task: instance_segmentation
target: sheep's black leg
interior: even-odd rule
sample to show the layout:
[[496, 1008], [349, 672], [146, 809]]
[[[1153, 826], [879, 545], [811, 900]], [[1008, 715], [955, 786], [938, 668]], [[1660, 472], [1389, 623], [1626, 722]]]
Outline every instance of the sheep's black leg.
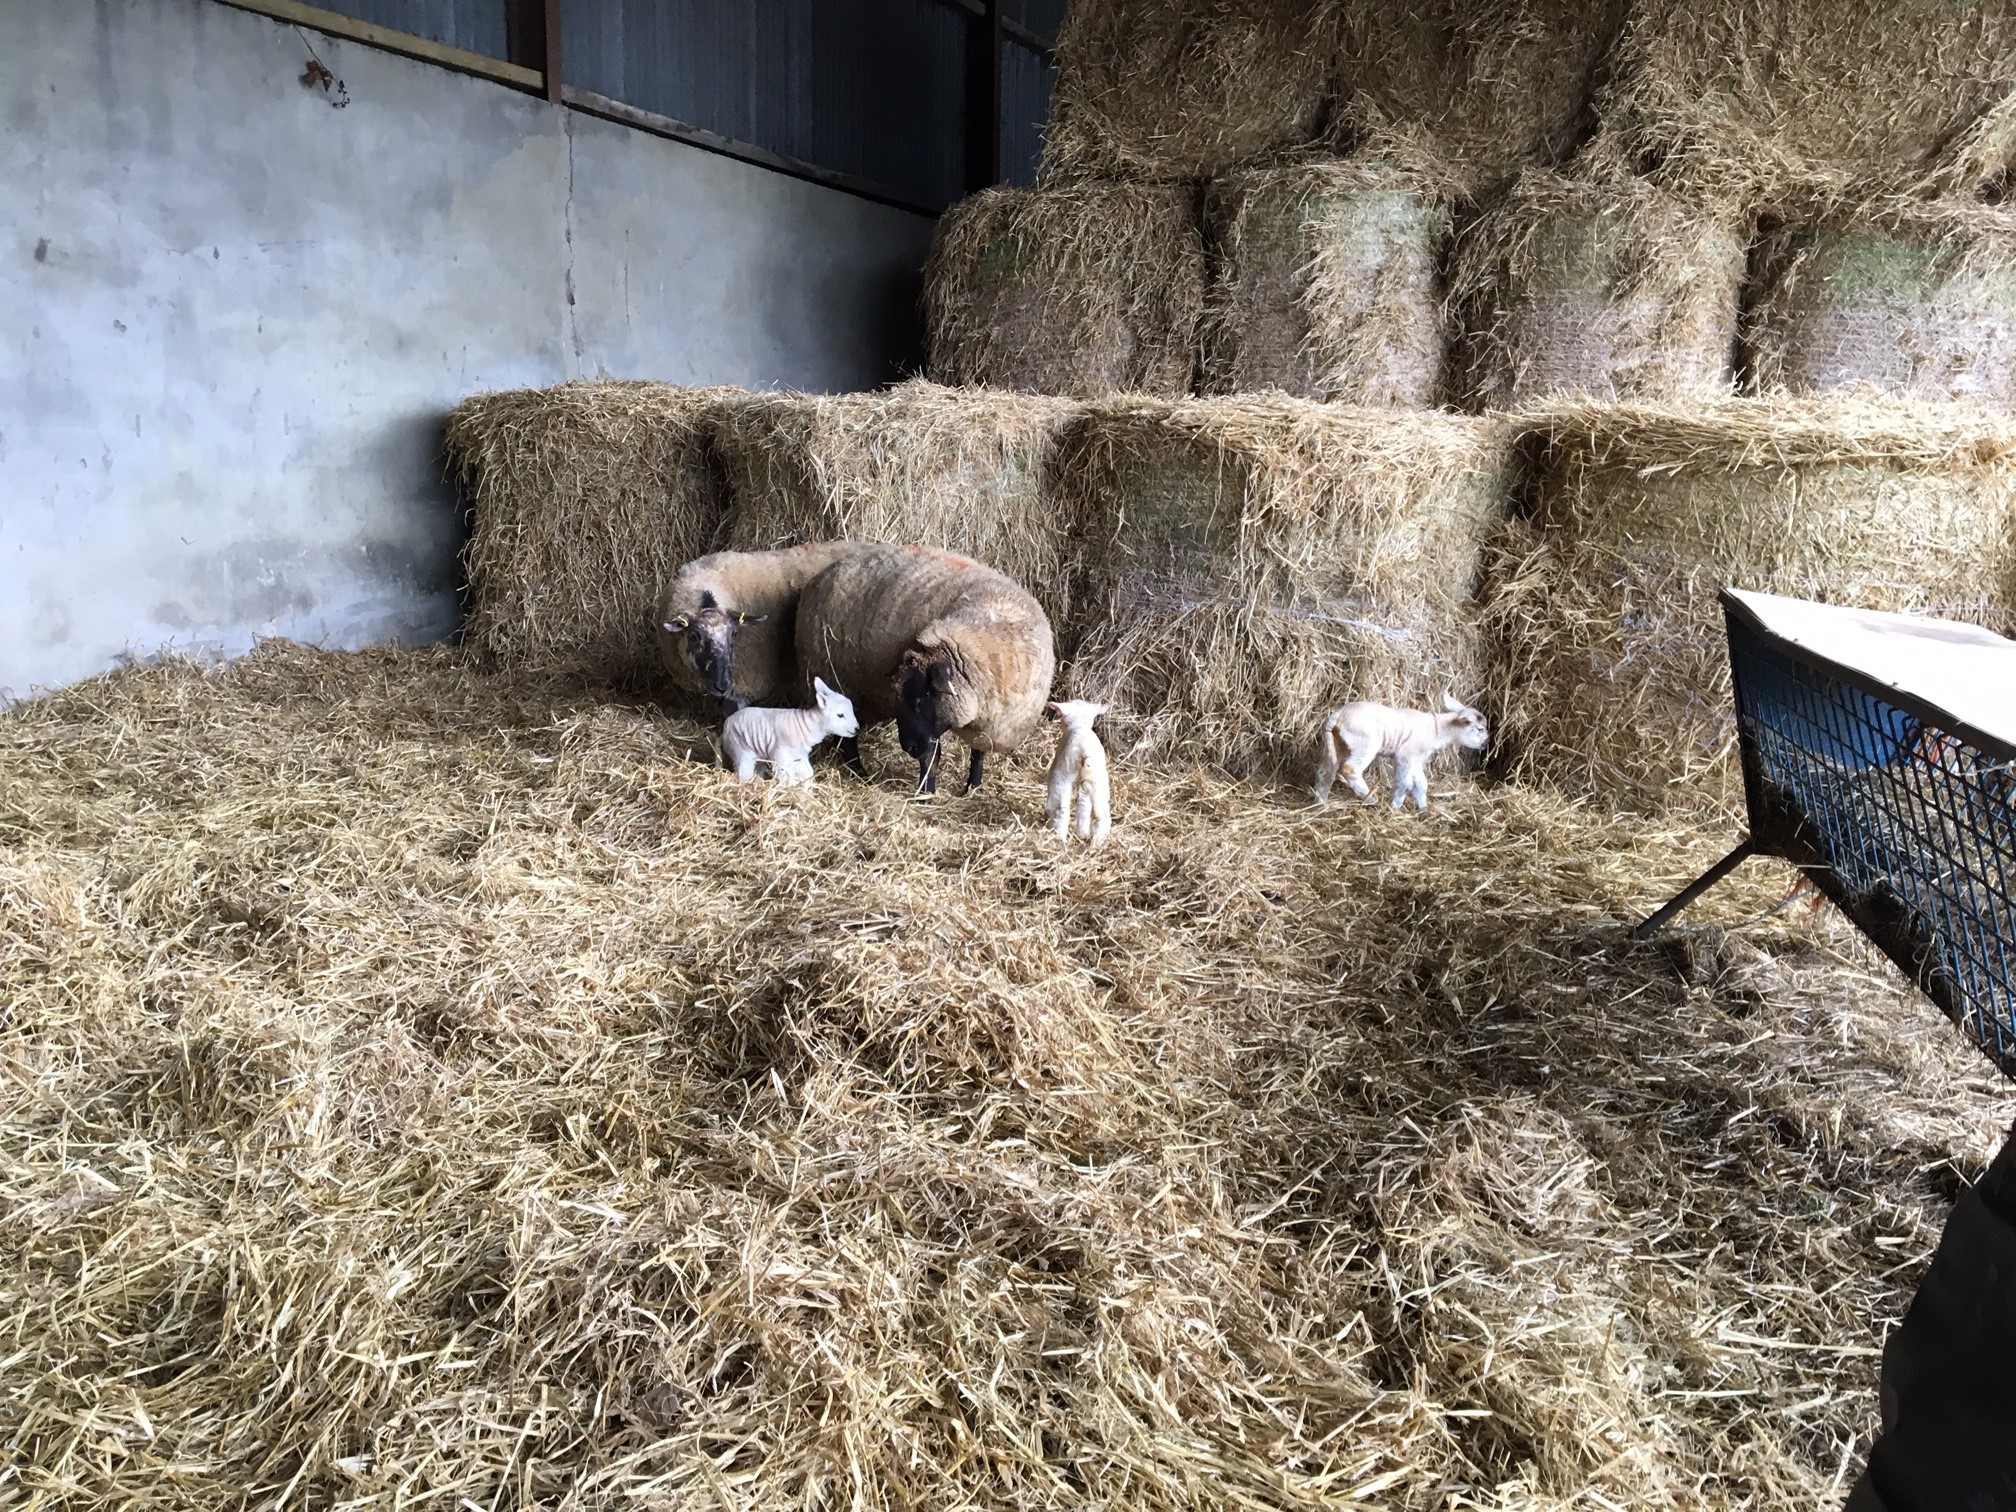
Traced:
[[868, 775], [860, 750], [859, 736], [840, 738], [837, 745], [838, 754], [842, 765], [856, 776], [865, 780]]
[[971, 752], [966, 790], [969, 795], [978, 791], [983, 779], [984, 754], [977, 749]]

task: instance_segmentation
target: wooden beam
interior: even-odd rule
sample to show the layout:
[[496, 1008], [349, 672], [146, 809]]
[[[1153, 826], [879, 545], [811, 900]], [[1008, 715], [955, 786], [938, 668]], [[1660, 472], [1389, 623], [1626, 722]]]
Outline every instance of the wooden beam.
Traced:
[[500, 82], [539, 93], [546, 85], [541, 71], [357, 20], [295, 0], [219, 0], [225, 4], [279, 21], [313, 28], [325, 33]]
[[545, 98], [557, 106], [563, 103], [562, 34], [560, 15], [560, 0], [543, 0], [543, 23], [542, 27], [543, 57], [542, 68]]

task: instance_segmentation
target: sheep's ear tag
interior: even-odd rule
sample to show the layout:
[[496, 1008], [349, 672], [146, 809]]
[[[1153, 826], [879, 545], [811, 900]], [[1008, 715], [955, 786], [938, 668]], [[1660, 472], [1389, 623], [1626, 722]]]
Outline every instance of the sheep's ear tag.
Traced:
[[683, 631], [688, 628], [690, 622], [686, 616], [681, 615], [666, 623], [663, 627], [669, 631]]
[[736, 618], [737, 625], [745, 625], [748, 621], [748, 617], [746, 613], [738, 612]]

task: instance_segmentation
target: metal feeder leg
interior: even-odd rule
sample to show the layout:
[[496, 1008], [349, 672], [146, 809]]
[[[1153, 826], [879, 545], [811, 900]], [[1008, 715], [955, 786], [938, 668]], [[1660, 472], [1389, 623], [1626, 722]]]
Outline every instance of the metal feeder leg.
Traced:
[[1746, 838], [1656, 912], [1632, 930], [1630, 938], [1641, 941], [1649, 939], [1706, 891], [1728, 875], [1745, 860], [1759, 852], [1754, 838]]

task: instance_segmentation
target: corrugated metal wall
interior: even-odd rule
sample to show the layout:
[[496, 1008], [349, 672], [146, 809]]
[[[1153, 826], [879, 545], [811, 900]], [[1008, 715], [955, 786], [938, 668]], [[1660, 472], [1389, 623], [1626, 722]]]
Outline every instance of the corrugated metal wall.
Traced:
[[[965, 192], [966, 42], [971, 16], [944, 0], [560, 0], [562, 73], [566, 82], [633, 106], [889, 189], [913, 202], [942, 207]], [[507, 55], [505, 0], [319, 0], [343, 14], [501, 59]], [[1003, 49], [1002, 175], [1010, 182], [1033, 182], [1054, 73], [1038, 55], [1012, 42]], [[1003, 14], [1049, 39], [1062, 24], [1065, 0], [1003, 0]]]
[[507, 58], [507, 33], [504, 0], [313, 0], [323, 9], [501, 60]]

